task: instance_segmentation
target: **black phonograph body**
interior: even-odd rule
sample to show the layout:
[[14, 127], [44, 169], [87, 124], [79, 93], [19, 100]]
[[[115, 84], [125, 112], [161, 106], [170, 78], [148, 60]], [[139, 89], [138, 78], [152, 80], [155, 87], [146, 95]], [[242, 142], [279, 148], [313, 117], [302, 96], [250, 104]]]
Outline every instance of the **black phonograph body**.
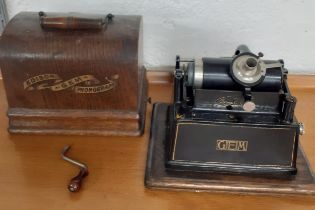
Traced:
[[174, 93], [173, 104], [156, 103], [153, 108], [150, 139], [145, 180], [145, 185], [150, 188], [168, 188], [198, 191], [225, 191], [229, 192], [315, 194], [315, 180], [306, 158], [299, 144], [299, 136], [304, 133], [304, 126], [295, 118], [294, 111], [297, 100], [290, 92], [287, 82], [287, 71], [282, 60], [265, 60], [262, 53], [254, 54], [244, 45], [240, 45], [232, 57], [213, 58], [205, 57], [200, 63], [194, 60], [185, 60], [177, 56], [174, 74]]
[[166, 167], [171, 170], [209, 171], [239, 173], [296, 174], [296, 159], [299, 135], [303, 130], [303, 125], [297, 121], [294, 115], [294, 110], [297, 100], [291, 94], [287, 84], [287, 73], [282, 60], [262, 60], [262, 53], [255, 55], [244, 45], [240, 45], [232, 57], [216, 58], [202, 58], [202, 67], [196, 65], [195, 61], [181, 61], [178, 55], [176, 62], [176, 68], [174, 76], [174, 103], [169, 108], [169, 132], [166, 145], [167, 153]]

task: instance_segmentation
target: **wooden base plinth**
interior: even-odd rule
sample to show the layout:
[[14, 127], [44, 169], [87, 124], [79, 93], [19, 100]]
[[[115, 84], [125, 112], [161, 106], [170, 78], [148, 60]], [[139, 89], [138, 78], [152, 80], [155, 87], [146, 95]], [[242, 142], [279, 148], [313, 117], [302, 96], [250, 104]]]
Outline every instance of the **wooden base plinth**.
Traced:
[[140, 116], [136, 113], [129, 113], [123, 112], [111, 113], [103, 111], [98, 111], [90, 110], [92, 111], [80, 110], [50, 110], [28, 109], [9, 109], [8, 113], [9, 119], [9, 133], [47, 134], [86, 135], [128, 135], [135, 136], [140, 135], [141, 131]]
[[168, 104], [161, 103], [159, 104], [155, 104], [152, 116], [151, 134], [148, 151], [145, 181], [146, 188], [154, 188], [178, 190], [217, 192], [255, 194], [259, 193], [266, 194], [315, 194], [315, 179], [305, 155], [302, 150], [300, 144], [297, 159], [297, 167], [298, 171], [297, 175], [284, 177], [258, 176], [254, 176], [235, 174], [234, 175], [226, 174], [186, 172], [182, 171], [167, 171], [165, 167], [165, 138], [167, 122], [167, 114]]

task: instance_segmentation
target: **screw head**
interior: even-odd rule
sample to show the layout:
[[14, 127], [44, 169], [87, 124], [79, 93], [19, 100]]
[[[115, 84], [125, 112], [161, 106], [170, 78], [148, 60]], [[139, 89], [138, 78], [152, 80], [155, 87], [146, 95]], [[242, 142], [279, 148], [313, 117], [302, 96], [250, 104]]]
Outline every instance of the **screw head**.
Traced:
[[248, 112], [249, 112], [253, 111], [256, 107], [255, 103], [251, 101], [246, 101], [243, 105], [243, 109]]
[[78, 183], [74, 182], [73, 182], [69, 184], [68, 188], [70, 192], [78, 192], [80, 189], [80, 185]]

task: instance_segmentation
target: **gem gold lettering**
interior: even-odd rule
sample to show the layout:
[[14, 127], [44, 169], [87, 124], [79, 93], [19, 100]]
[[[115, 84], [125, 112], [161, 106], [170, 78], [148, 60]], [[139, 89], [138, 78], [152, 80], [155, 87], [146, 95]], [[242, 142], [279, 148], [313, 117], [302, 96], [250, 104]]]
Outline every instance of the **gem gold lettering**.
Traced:
[[234, 140], [226, 140], [218, 139], [216, 145], [216, 150], [231, 151], [247, 151], [248, 147], [248, 141]]

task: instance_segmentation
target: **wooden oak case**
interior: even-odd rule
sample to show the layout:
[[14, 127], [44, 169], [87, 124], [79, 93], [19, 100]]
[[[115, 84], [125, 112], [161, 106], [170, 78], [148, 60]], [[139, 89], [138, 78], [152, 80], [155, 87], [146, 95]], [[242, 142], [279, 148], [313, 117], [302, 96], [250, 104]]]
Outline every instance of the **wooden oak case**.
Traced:
[[74, 14], [43, 13], [23, 12], [16, 15], [7, 25], [0, 41], [0, 63], [8, 101], [9, 133], [67, 134], [124, 135], [138, 135], [142, 134], [144, 127], [147, 88], [146, 73], [142, 63], [142, 16], [101, 15], [85, 16]]

